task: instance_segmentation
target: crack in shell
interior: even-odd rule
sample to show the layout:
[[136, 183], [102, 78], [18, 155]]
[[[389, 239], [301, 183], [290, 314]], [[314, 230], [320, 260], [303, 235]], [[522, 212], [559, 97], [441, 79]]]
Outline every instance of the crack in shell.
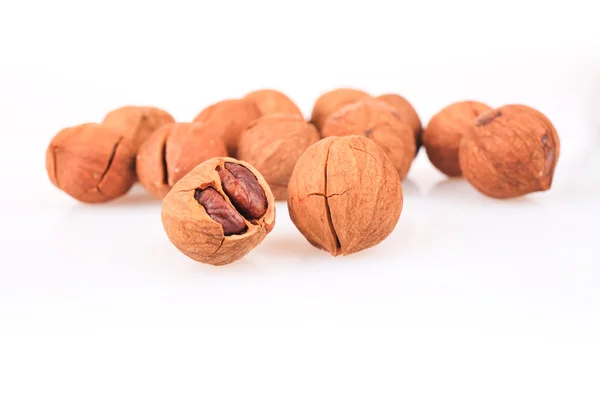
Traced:
[[167, 140], [165, 139], [163, 146], [161, 157], [161, 159], [163, 170], [163, 184], [168, 186], [168, 177], [167, 156]]
[[223, 237], [222, 236], [221, 241], [219, 245], [216, 250], [212, 253], [212, 255], [216, 254], [221, 248], [223, 245], [225, 241], [226, 236], [224, 234]]
[[[324, 200], [326, 208], [326, 213], [328, 224], [335, 242], [336, 254], [339, 249], [341, 252], [341, 244], [333, 223], [331, 212], [327, 196], [325, 196]], [[329, 158], [331, 147], [331, 143], [327, 150], [327, 154], [325, 158], [324, 173], [324, 192], [327, 193], [328, 181], [328, 174], [327, 176]]]
[[102, 193], [100, 189], [100, 186], [105, 178], [114, 160], [118, 147], [122, 141], [124, 137], [122, 135], [117, 141], [114, 146], [111, 153], [107, 164], [97, 184], [96, 185], [95, 189], [97, 189], [99, 193]]
[[495, 110], [491, 110], [482, 114], [481, 113], [478, 117], [476, 111], [475, 112], [472, 106], [471, 108], [474, 113], [476, 118], [475, 123], [476, 126], [484, 126], [489, 124], [497, 118], [503, 115], [501, 111], [497, 109]]
[[374, 159], [376, 161], [378, 160], [372, 154], [365, 150], [350, 146], [349, 145], [350, 149], [362, 152], [368, 155]]
[[339, 193], [335, 193], [328, 195], [321, 193], [316, 192], [310, 193], [304, 198], [307, 198], [313, 196], [315, 196], [322, 197], [326, 199], [331, 198], [337, 196], [341, 196], [343, 195], [350, 190], [352, 189], [350, 188], [349, 188]]

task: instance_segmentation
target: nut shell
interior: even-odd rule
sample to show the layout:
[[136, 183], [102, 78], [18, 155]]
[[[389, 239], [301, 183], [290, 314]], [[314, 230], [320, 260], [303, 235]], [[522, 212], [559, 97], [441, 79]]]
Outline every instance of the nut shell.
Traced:
[[451, 177], [461, 176], [461, 170], [459, 162], [459, 149], [461, 141], [476, 117], [485, 112], [492, 109], [488, 105], [474, 101], [462, 101], [450, 105], [446, 107], [433, 116], [423, 134], [423, 143], [430, 161], [441, 172]]
[[135, 153], [130, 142], [122, 131], [111, 127], [93, 123], [89, 123], [63, 129], [54, 137], [47, 148], [46, 157], [46, 167], [49, 178], [55, 186], [81, 202], [92, 203], [99, 203], [115, 199], [127, 193], [135, 182]]
[[422, 143], [422, 124], [417, 112], [409, 101], [402, 96], [395, 94], [383, 94], [375, 98], [378, 100], [382, 100], [389, 104], [397, 110], [400, 117], [403, 121], [410, 125], [414, 132], [415, 136], [416, 147], [415, 156], [418, 152]]
[[320, 131], [327, 118], [332, 114], [336, 112], [345, 106], [361, 100], [367, 99], [371, 97], [368, 93], [360, 90], [349, 88], [340, 88], [323, 94], [317, 99], [314, 105], [311, 120], [316, 127]]
[[401, 119], [397, 110], [385, 102], [379, 100], [367, 99], [344, 107], [329, 117], [324, 124], [321, 132], [323, 137], [358, 135], [364, 136], [374, 141], [390, 159], [398, 172], [400, 179], [404, 179], [408, 173], [415, 155], [415, 138], [414, 133], [410, 126]]
[[[226, 157], [217, 157], [206, 161], [196, 167], [176, 183], [173, 188], [162, 201], [161, 219], [167, 236], [176, 248], [189, 257], [197, 261], [218, 266], [233, 262], [243, 257], [259, 244], [273, 228], [276, 214], [273, 195], [264, 179], [256, 169], [247, 163]], [[247, 168], [256, 178], [266, 197], [267, 207], [265, 214], [257, 220], [251, 221], [245, 220], [247, 229], [244, 233], [225, 236], [223, 226], [209, 216], [206, 210], [194, 197], [196, 189], [214, 188], [226, 199], [228, 203], [232, 204], [224, 191], [217, 168], [223, 167], [226, 162], [239, 164]]]
[[120, 129], [125, 133], [125, 137], [131, 140], [133, 148], [137, 152], [144, 141], [157, 129], [163, 125], [174, 122], [174, 118], [167, 112], [159, 108], [154, 107], [132, 106], [125, 106], [116, 109], [108, 113], [102, 122], [102, 124]]
[[276, 200], [287, 200], [287, 186], [296, 162], [305, 150], [320, 139], [319, 133], [313, 125], [300, 117], [289, 115], [266, 115], [255, 121], [241, 134], [238, 150], [238, 158], [251, 164], [259, 170], [269, 185]]
[[222, 136], [230, 156], [235, 157], [240, 134], [250, 123], [261, 115], [259, 108], [254, 101], [247, 99], [227, 99], [214, 104], [206, 108], [197, 115], [193, 122], [204, 122], [209, 123], [216, 134]]
[[346, 136], [323, 139], [310, 147], [302, 154], [295, 167], [288, 188], [288, 207], [291, 219], [295, 225], [311, 244], [318, 248], [323, 249], [335, 256], [351, 254], [376, 245], [385, 239], [393, 230], [399, 219], [403, 203], [402, 187], [396, 170], [382, 150], [372, 141], [362, 136]]
[[227, 156], [226, 146], [222, 138], [214, 133], [205, 123], [170, 123], [163, 126], [154, 132], [142, 145], [137, 156], [136, 167], [139, 181], [154, 198], [163, 199], [175, 183], [199, 164], [211, 158]]
[[478, 190], [485, 195], [500, 199], [512, 198], [539, 191], [545, 191], [550, 189], [560, 150], [560, 141], [555, 128], [548, 118], [538, 111], [525, 105], [507, 105], [480, 115], [474, 122], [461, 143], [459, 156], [460, 164], [464, 177]]
[[254, 91], [246, 95], [245, 98], [255, 102], [259, 110], [261, 115], [280, 114], [285, 114], [296, 115], [303, 118], [302, 113], [296, 104], [285, 94], [275, 90], [267, 89]]

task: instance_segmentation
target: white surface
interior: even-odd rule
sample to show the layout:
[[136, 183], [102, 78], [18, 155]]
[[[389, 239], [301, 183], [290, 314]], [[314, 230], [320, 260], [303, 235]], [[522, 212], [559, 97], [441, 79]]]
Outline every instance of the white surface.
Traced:
[[[192, 398], [359, 399], [526, 399], [541, 398], [598, 399], [600, 395], [600, 251], [598, 247], [600, 184], [599, 130], [593, 122], [599, 63], [600, 34], [594, 13], [576, 1], [561, 5], [520, 1], [485, 6], [482, 2], [416, 2], [393, 9], [388, 2], [370, 1], [354, 8], [346, 3], [320, 2], [295, 8], [283, 2], [199, 3], [186, 10], [182, 2], [169, 2], [156, 7], [134, 2], [46, 2], [20, 1], [0, 5], [0, 181], [3, 185], [0, 200], [0, 399]], [[50, 138], [64, 126], [100, 120], [107, 111], [123, 104], [153, 104], [168, 109], [179, 120], [189, 120], [207, 104], [261, 87], [279, 88], [292, 96], [308, 116], [317, 94], [334, 87], [351, 85], [376, 93], [399, 92], [410, 98], [425, 123], [441, 106], [469, 97], [497, 105], [518, 101], [529, 104], [548, 114], [559, 130], [562, 146], [553, 190], [512, 201], [487, 200], [461, 181], [445, 181], [421, 153], [405, 184], [405, 207], [395, 232], [381, 245], [350, 257], [334, 258], [311, 247], [291, 225], [285, 205], [279, 205], [276, 228], [258, 248], [241, 261], [222, 269], [199, 265], [177, 252], [164, 236], [159, 216], [160, 204], [149, 200], [138, 186], [124, 199], [97, 207], [79, 204], [51, 186], [45, 174], [44, 153]]]

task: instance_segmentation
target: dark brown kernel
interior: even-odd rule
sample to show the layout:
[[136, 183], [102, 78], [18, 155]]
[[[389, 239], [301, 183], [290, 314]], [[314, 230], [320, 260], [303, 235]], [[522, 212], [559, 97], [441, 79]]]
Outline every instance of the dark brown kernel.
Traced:
[[240, 234], [246, 230], [246, 225], [244, 220], [240, 214], [228, 203], [218, 191], [210, 187], [203, 190], [199, 189], [195, 189], [194, 197], [205, 209], [210, 218], [222, 225], [224, 234], [225, 236], [236, 234]]
[[257, 179], [248, 169], [241, 165], [227, 162], [224, 165], [224, 169], [219, 167], [217, 170], [221, 179], [223, 190], [237, 210], [247, 219], [252, 220], [261, 218], [267, 212], [267, 200], [264, 192], [259, 184]]

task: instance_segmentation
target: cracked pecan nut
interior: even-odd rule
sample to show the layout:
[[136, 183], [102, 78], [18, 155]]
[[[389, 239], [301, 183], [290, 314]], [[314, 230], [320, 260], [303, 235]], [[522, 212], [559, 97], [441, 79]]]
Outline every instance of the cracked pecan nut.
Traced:
[[324, 139], [309, 147], [298, 160], [288, 186], [288, 207], [291, 219], [295, 225], [310, 243], [316, 247], [327, 251], [335, 256], [351, 254], [379, 244], [392, 232], [398, 221], [402, 210], [403, 200], [402, 186], [397, 172], [390, 160], [374, 142], [362, 136], [343, 136]]
[[533, 108], [523, 105], [513, 104], [494, 109], [480, 115], [473, 123], [461, 143], [459, 153], [460, 166], [466, 180], [482, 193], [490, 197], [502, 199], [518, 197], [533, 192], [550, 190], [560, 150], [560, 142], [556, 129], [547, 117]]
[[217, 157], [208, 160], [197, 166], [176, 183], [163, 200], [161, 216], [164, 229], [169, 239], [177, 249], [189, 257], [197, 261], [218, 266], [233, 262], [243, 257], [259, 244], [273, 228], [275, 221], [275, 209], [273, 196], [268, 185], [260, 173], [248, 163], [227, 157]]
[[380, 100], [366, 99], [344, 107], [329, 117], [324, 124], [321, 133], [323, 137], [358, 135], [364, 136], [372, 140], [381, 148], [397, 170], [402, 181], [407, 175], [415, 156], [415, 137], [412, 129], [399, 115], [398, 111], [387, 103]]
[[432, 117], [423, 134], [423, 144], [429, 159], [434, 166], [441, 172], [451, 177], [461, 176], [461, 170], [459, 162], [459, 147], [463, 137], [476, 117], [485, 112], [492, 109], [488, 105], [474, 101], [462, 101], [450, 105], [444, 108]]
[[126, 194], [135, 182], [135, 153], [129, 140], [127, 140], [123, 131], [99, 124], [90, 123], [62, 129], [51, 141], [46, 151], [46, 167], [49, 178], [55, 186], [79, 201], [89, 203], [96, 203], [109, 201]]
[[312, 113], [311, 121], [320, 132], [323, 125], [328, 117], [343, 107], [357, 101], [367, 99], [371, 97], [369, 94], [363, 91], [350, 88], [340, 88], [323, 94], [317, 99], [314, 105]]
[[275, 90], [269, 89], [263, 89], [261, 90], [253, 91], [245, 96], [245, 98], [254, 101], [258, 108], [262, 116], [274, 114], [280, 114], [295, 115], [303, 118], [302, 113], [296, 104], [287, 96], [285, 94]]
[[261, 113], [257, 105], [254, 101], [247, 99], [228, 99], [216, 103], [204, 109], [195, 117], [194, 122], [204, 122], [210, 125], [214, 133], [221, 136], [226, 144], [229, 156], [234, 157], [236, 156], [239, 137], [241, 133], [251, 122], [260, 117]]
[[203, 123], [169, 123], [156, 130], [143, 144], [137, 153], [136, 168], [139, 181], [152, 196], [157, 199], [163, 199], [175, 183], [200, 163], [214, 157], [227, 156], [226, 147], [221, 137], [217, 136]]
[[410, 102], [403, 97], [397, 94], [386, 94], [376, 97], [375, 99], [384, 101], [389, 104], [397, 110], [398, 114], [403, 121], [410, 125], [414, 132], [416, 145], [415, 158], [418, 153], [422, 144], [422, 124], [418, 114]]
[[251, 124], [241, 135], [238, 150], [238, 158], [249, 163], [259, 170], [269, 185], [276, 200], [287, 200], [287, 186], [294, 167], [301, 154], [311, 145], [317, 142], [320, 138], [319, 134], [314, 125], [297, 116], [289, 115], [268, 115], [260, 118]]
[[135, 106], [125, 106], [116, 109], [108, 113], [102, 122], [105, 125], [121, 129], [129, 140], [131, 140], [134, 151], [138, 151], [144, 141], [157, 129], [166, 124], [175, 122], [174, 118], [167, 112], [161, 109], [155, 107]]

